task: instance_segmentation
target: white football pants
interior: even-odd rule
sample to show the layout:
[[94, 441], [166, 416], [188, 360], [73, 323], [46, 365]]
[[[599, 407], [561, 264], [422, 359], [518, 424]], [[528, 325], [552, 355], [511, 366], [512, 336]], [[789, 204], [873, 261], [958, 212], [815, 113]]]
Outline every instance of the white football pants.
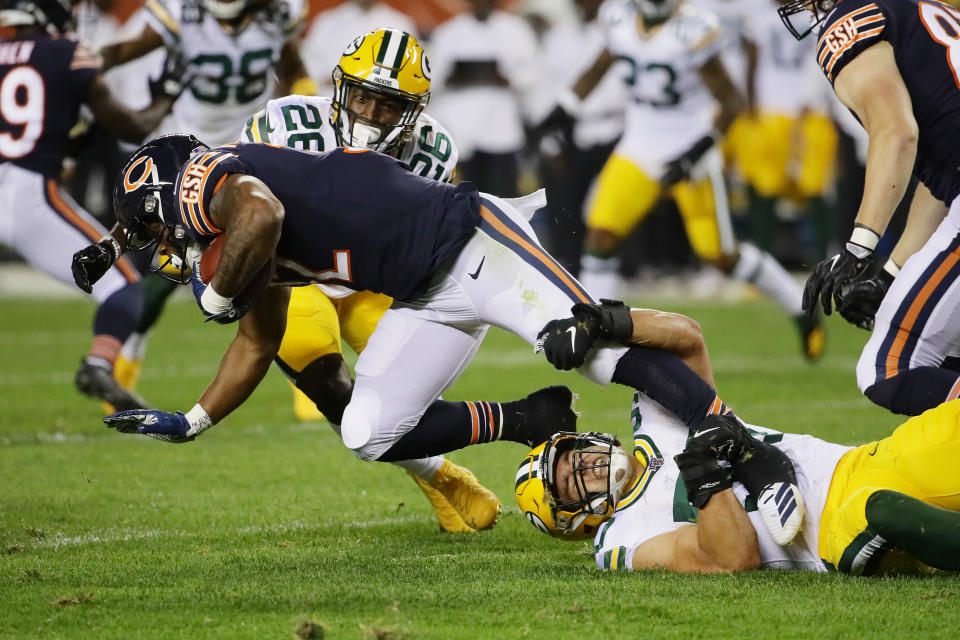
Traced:
[[[0, 164], [0, 242], [17, 251], [30, 265], [71, 286], [75, 286], [71, 270], [72, 254], [90, 244], [98, 242], [108, 232], [92, 215], [85, 211], [71, 198], [59, 189], [55, 181], [35, 172], [26, 170], [10, 163]], [[139, 280], [139, 275], [126, 258], [122, 258], [93, 286], [93, 296], [99, 304], [122, 287]]]
[[[542, 248], [527, 220], [512, 204], [488, 194], [481, 194], [482, 219], [467, 245], [436, 274], [425, 296], [413, 303], [395, 303], [382, 318], [355, 366], [356, 384], [341, 425], [343, 441], [360, 459], [375, 460], [418, 423], [427, 408], [455, 381], [473, 357], [490, 325], [498, 326], [533, 344], [539, 332], [549, 320], [570, 317], [572, 304], [593, 301], [586, 291]], [[607, 347], [594, 350], [579, 372], [599, 384], [609, 383], [625, 347]], [[530, 359], [544, 357], [530, 353]]]
[[873, 332], [862, 353], [857, 366], [858, 387], [863, 391], [877, 382], [890, 378], [903, 371], [925, 366], [940, 366], [946, 356], [956, 353], [960, 342], [960, 251], [960, 197], [953, 201], [946, 217], [923, 247], [907, 260], [885, 296], [876, 314]]

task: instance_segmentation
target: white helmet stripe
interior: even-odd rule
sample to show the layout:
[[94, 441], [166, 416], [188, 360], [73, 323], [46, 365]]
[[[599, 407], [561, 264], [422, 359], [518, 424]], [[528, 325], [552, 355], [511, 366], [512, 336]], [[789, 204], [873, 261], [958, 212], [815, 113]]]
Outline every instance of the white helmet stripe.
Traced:
[[391, 70], [391, 77], [396, 77], [403, 62], [403, 57], [406, 47], [408, 39], [408, 35], [400, 30], [392, 29], [388, 29], [384, 31], [384, 38], [377, 56], [377, 63]]

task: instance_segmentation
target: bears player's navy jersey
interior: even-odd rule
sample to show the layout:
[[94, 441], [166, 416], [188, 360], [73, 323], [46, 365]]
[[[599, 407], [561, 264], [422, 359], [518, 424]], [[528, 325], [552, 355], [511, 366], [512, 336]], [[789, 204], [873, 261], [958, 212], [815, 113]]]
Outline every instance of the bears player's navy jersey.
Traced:
[[841, 0], [828, 15], [821, 29], [817, 52], [818, 62], [832, 84], [842, 69], [863, 50], [882, 40], [889, 42], [893, 49], [897, 66], [911, 97], [914, 114], [919, 128], [918, 150], [915, 173], [937, 198], [948, 204], [960, 193], [960, 148], [958, 137], [960, 128], [960, 12], [942, 3], [913, 0]]
[[64, 38], [43, 37], [0, 41], [0, 164], [9, 162], [52, 178], [59, 174], [70, 129], [76, 124], [80, 107], [86, 96], [90, 83], [101, 71], [98, 57], [76, 41]]
[[229, 174], [238, 173], [254, 176], [264, 182], [283, 206], [285, 212], [281, 236], [277, 248], [277, 280], [282, 282], [342, 284], [356, 290], [381, 292], [400, 300], [413, 300], [422, 294], [441, 263], [458, 252], [472, 235], [479, 220], [479, 195], [470, 185], [452, 186], [412, 174], [402, 162], [383, 154], [343, 148], [320, 154], [264, 145], [243, 143], [217, 148], [193, 157], [181, 170], [176, 182], [176, 196], [183, 224], [188, 234], [195, 239], [220, 233], [207, 216], [211, 199]]

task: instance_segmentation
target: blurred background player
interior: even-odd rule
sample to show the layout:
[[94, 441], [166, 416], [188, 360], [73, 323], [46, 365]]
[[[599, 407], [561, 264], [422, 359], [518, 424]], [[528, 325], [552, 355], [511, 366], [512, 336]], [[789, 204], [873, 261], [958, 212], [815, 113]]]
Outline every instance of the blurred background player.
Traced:
[[120, 387], [112, 373], [120, 348], [139, 321], [144, 300], [138, 274], [126, 259], [119, 259], [120, 249], [98, 222], [61, 191], [58, 183], [70, 131], [77, 122], [81, 105], [88, 105], [97, 121], [123, 139], [141, 141], [169, 110], [178, 90], [169, 91], [165, 76], [150, 84], [154, 99], [147, 109], [135, 113], [116, 101], [103, 80], [98, 56], [69, 36], [74, 26], [71, 0], [4, 0], [0, 6], [0, 26], [14, 28], [14, 36], [0, 42], [0, 239], [35, 267], [66, 283], [72, 280], [66, 256], [89, 242], [102, 239], [116, 263], [91, 292], [99, 304], [93, 323], [94, 344], [75, 376], [75, 384], [81, 392], [120, 407], [145, 408], [145, 400]]
[[[190, 84], [174, 105], [173, 112], [153, 134], [189, 132], [213, 147], [236, 139], [237, 132], [252, 112], [263, 108], [270, 98], [289, 93], [314, 94], [316, 87], [307, 75], [299, 54], [299, 35], [304, 23], [305, 4], [300, 0], [148, 0], [145, 5], [146, 24], [136, 37], [104, 46], [101, 50], [105, 70], [137, 59], [163, 47], [178, 52], [189, 64]], [[142, 320], [124, 346], [117, 364], [117, 377], [126, 388], [135, 388], [147, 344], [147, 334], [159, 318], [167, 299], [175, 289], [175, 285], [153, 273], [145, 277], [145, 300]]]
[[341, 58], [343, 41], [353, 34], [361, 34], [370, 32], [386, 26], [416, 35], [414, 24], [407, 15], [378, 0], [347, 0], [340, 4], [317, 14], [304, 34], [300, 52], [307, 70], [317, 85], [317, 95], [331, 95], [334, 88], [329, 70], [336, 66]]
[[435, 99], [431, 112], [445, 123], [458, 143], [461, 155], [458, 178], [473, 182], [479, 189], [503, 197], [516, 197], [519, 193], [519, 159], [526, 142], [524, 126], [526, 113], [537, 88], [540, 52], [534, 31], [524, 19], [496, 8], [497, 0], [469, 0], [470, 9], [439, 25], [431, 35]]
[[627, 62], [623, 77], [630, 95], [625, 133], [598, 178], [597, 191], [589, 211], [585, 252], [581, 266], [581, 280], [594, 297], [616, 298], [619, 281], [616, 251], [629, 232], [646, 216], [665, 190], [669, 192], [680, 210], [690, 243], [698, 257], [733, 277], [756, 285], [794, 318], [800, 330], [804, 355], [810, 359], [820, 358], [823, 348], [823, 332], [818, 320], [801, 314], [801, 288], [772, 256], [748, 243], [738, 243], [733, 231], [717, 142], [747, 104], [720, 61], [724, 41], [718, 19], [706, 10], [678, 0], [614, 0], [604, 5], [600, 15], [606, 31], [606, 47], [590, 67], [560, 99], [560, 106], [573, 114], [616, 60]]
[[749, 218], [750, 238], [763, 250], [773, 250], [778, 209], [792, 208], [809, 217], [813, 232], [808, 252], [820, 259], [825, 256], [831, 233], [831, 217], [823, 197], [832, 181], [837, 150], [837, 135], [826, 110], [832, 98], [816, 63], [811, 44], [797, 41], [786, 33], [779, 19], [771, 9], [780, 5], [774, 0], [754, 0], [744, 17], [745, 36], [752, 44], [754, 53], [747, 78], [748, 111], [738, 124], [739, 130], [734, 151], [739, 171], [750, 187]]
[[[240, 140], [247, 142], [262, 142], [320, 153], [342, 146], [372, 149], [401, 159], [417, 174], [447, 183], [452, 178], [458, 159], [457, 148], [443, 126], [422, 111], [430, 99], [429, 61], [414, 35], [395, 28], [381, 28], [358, 36], [344, 51], [332, 74], [335, 89], [333, 98], [292, 95], [270, 101], [266, 108], [248, 119]], [[335, 285], [318, 284], [292, 288], [286, 330], [275, 361], [294, 385], [296, 415], [302, 419], [327, 418], [338, 433], [346, 398], [352, 393], [353, 381], [342, 354], [341, 338], [358, 354], [363, 351], [380, 318], [393, 302], [387, 295], [356, 291]], [[438, 456], [425, 459], [399, 462], [429, 498], [444, 531], [473, 531], [439, 490], [487, 492], [470, 471]]]
[[[623, 132], [626, 95], [624, 83], [613, 73], [608, 73], [583, 102], [575, 118], [564, 123], [539, 143], [541, 173], [547, 197], [548, 216], [553, 217], [543, 230], [542, 239], [554, 257], [575, 277], [579, 272], [585, 230], [583, 208], [592, 185]], [[557, 84], [571, 85], [604, 48], [604, 35], [597, 15], [604, 0], [577, 0], [577, 16], [554, 26], [546, 33], [543, 44], [545, 76], [551, 84], [545, 91], [552, 94]], [[537, 224], [542, 214], [531, 221]], [[553, 123], [548, 123], [548, 132]]]

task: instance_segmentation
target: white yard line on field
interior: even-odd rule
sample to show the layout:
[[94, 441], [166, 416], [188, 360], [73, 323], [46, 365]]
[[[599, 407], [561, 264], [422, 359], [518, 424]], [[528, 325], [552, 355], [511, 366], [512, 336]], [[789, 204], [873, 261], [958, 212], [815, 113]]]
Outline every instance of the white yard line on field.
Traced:
[[[110, 528], [75, 536], [68, 536], [57, 533], [24, 546], [34, 549], [55, 549], [121, 542], [145, 540], [156, 538], [175, 538], [186, 539], [210, 536], [209, 530], [203, 532], [179, 530], [123, 528]], [[269, 525], [254, 525], [238, 527], [226, 532], [218, 527], [216, 531], [217, 537], [222, 537], [226, 534], [235, 535], [281, 534], [302, 531], [311, 531], [329, 528], [346, 529], [364, 529], [384, 525], [392, 526], [417, 522], [428, 519], [427, 515], [415, 516], [410, 515], [400, 517], [382, 518], [366, 521], [338, 521], [330, 523], [294, 521]]]

